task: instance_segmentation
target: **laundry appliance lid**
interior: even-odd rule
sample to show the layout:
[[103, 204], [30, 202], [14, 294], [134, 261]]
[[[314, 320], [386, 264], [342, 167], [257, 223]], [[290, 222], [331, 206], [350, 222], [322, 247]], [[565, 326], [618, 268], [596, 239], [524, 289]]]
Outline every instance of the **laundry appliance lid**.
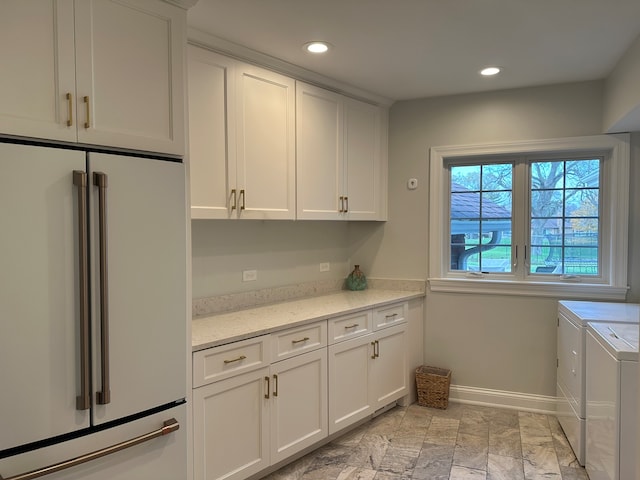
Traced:
[[608, 323], [592, 322], [588, 324], [588, 329], [608, 351], [611, 355], [620, 360], [637, 362], [639, 357], [639, 351], [638, 347], [639, 341], [639, 326], [636, 324], [616, 324]]
[[640, 324], [640, 304], [608, 302], [576, 301], [563, 300], [559, 302], [559, 311], [563, 313], [576, 324], [586, 327], [587, 322], [605, 322], [628, 323]]

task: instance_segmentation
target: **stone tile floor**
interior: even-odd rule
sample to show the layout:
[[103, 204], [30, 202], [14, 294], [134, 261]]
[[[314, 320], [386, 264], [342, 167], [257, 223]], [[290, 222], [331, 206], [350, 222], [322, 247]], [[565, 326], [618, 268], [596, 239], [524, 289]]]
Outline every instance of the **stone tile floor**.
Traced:
[[408, 407], [396, 407], [336, 439], [330, 443], [265, 477], [269, 480], [474, 480], [534, 480], [543, 479], [588, 480], [586, 472], [578, 463], [555, 416], [511, 410], [450, 403], [447, 410], [431, 409], [414, 404]]

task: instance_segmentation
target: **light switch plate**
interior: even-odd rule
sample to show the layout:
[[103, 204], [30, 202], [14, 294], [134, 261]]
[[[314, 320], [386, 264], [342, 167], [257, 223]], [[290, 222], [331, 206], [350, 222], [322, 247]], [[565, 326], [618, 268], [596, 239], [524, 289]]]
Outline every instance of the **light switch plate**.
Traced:
[[258, 280], [257, 279], [257, 270], [244, 270], [242, 273], [242, 278], [243, 282], [252, 281]]

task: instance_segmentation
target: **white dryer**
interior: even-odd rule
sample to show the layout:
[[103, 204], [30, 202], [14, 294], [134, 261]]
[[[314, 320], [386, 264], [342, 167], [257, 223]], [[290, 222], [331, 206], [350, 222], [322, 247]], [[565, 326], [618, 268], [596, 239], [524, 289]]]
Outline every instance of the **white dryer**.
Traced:
[[559, 301], [558, 305], [557, 360], [557, 396], [558, 400], [557, 411], [558, 419], [573, 449], [579, 463], [585, 466], [586, 410], [586, 360], [585, 349], [587, 325], [593, 321], [638, 324], [640, 320], [640, 304], [576, 301]]
[[586, 470], [591, 480], [621, 480], [636, 479], [636, 457], [638, 453], [637, 425], [638, 417], [638, 346], [639, 325], [602, 323], [589, 323], [587, 332], [586, 349], [587, 370], [586, 383]]

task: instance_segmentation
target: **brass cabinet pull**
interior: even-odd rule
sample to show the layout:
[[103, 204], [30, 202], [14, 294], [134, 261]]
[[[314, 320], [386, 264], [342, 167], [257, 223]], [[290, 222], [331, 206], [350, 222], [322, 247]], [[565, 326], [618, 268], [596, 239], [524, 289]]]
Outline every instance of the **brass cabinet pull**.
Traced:
[[231, 192], [231, 197], [233, 200], [232, 204], [231, 205], [231, 210], [235, 210], [237, 207], [237, 202], [236, 189], [232, 189]]
[[276, 397], [278, 396], [278, 375], [276, 374], [273, 375], [274, 381], [274, 387], [273, 396]]
[[339, 199], [340, 204], [339, 207], [339, 213], [343, 213], [345, 211], [344, 208], [344, 196], [340, 196]]
[[344, 197], [345, 203], [345, 207], [344, 211], [345, 213], [349, 212], [349, 205], [348, 196], [346, 196]]
[[88, 250], [86, 199], [87, 201], [87, 173], [76, 169], [73, 173], [73, 185], [78, 188], [78, 221], [79, 299], [79, 325], [80, 347], [80, 395], [76, 397], [76, 410], [88, 410], [91, 405], [89, 359], [89, 299], [87, 254]]
[[66, 123], [68, 127], [73, 125], [73, 101], [72, 94], [67, 92], [66, 96], [68, 107], [68, 119]]
[[86, 120], [84, 124], [84, 128], [89, 130], [90, 126], [90, 110], [89, 97], [84, 95], [83, 100], [85, 104], [86, 116]]
[[100, 329], [101, 341], [100, 345], [101, 355], [101, 391], [96, 393], [96, 398], [97, 404], [104, 405], [110, 403], [110, 381], [109, 338], [108, 283], [107, 240], [107, 201], [106, 197], [107, 183], [107, 175], [101, 172], [94, 172], [93, 177], [93, 184], [98, 187], [99, 262], [100, 292]]
[[304, 337], [304, 338], [297, 340], [292, 340], [292, 344], [302, 343], [307, 341], [311, 338], [307, 337]]
[[379, 357], [379, 341], [377, 340], [373, 341], [372, 340], [371, 344], [373, 347], [373, 354], [370, 358], [374, 359]]
[[270, 378], [269, 376], [265, 376], [264, 379], [266, 383], [266, 393], [264, 394], [264, 398], [267, 399], [271, 398], [270, 397]]
[[343, 327], [346, 329], [350, 329], [358, 327], [360, 325], [357, 323]]
[[234, 359], [228, 360], [224, 360], [224, 364], [228, 364], [236, 362], [241, 361], [247, 358], [245, 355], [240, 355], [240, 356]]
[[156, 430], [122, 442], [90, 453], [83, 455], [52, 465], [25, 473], [16, 475], [5, 479], [0, 474], [0, 480], [30, 480], [38, 478], [98, 459], [103, 457], [148, 441], [174, 432], [178, 430], [180, 426], [175, 417], [163, 422], [163, 426]]
[[397, 317], [398, 315], [397, 313], [393, 313], [395, 314], [385, 315], [385, 319], [391, 319]]
[[245, 190], [241, 188], [240, 193], [241, 201], [240, 210], [245, 210]]

